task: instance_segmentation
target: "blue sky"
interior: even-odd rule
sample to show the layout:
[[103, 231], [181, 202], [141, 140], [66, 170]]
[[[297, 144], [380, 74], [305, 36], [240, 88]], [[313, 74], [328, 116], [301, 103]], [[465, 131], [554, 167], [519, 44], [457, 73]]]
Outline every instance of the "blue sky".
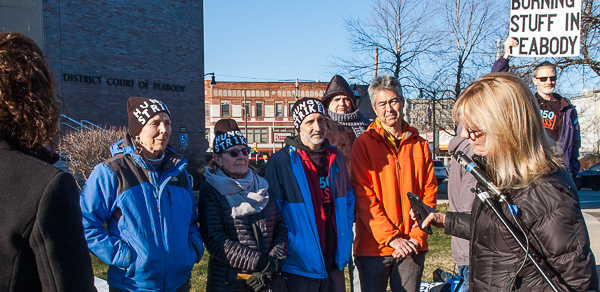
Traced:
[[[343, 18], [364, 18], [370, 15], [372, 2], [368, 0], [332, 0], [274, 1], [266, 0], [244, 1], [237, 0], [229, 1], [204, 0], [205, 72], [215, 72], [217, 81], [292, 81], [297, 78], [301, 81], [317, 81], [328, 82], [334, 74], [338, 73], [331, 65], [333, 56], [346, 56], [350, 54], [347, 44], [347, 32], [344, 26]], [[577, 95], [585, 88], [600, 87], [599, 78], [592, 74], [579, 74], [575, 72], [568, 76], [562, 75], [558, 86], [558, 91], [569, 96]]]
[[318, 80], [328, 82], [335, 72], [328, 66], [333, 55], [342, 54], [349, 54], [346, 43], [346, 31], [343, 24], [343, 18], [365, 16], [370, 10], [370, 1], [356, 0], [332, 1], [328, 0], [280, 1], [218, 1], [204, 1], [205, 57], [205, 72], [214, 72], [218, 81], [286, 81], [298, 79], [305, 81], [313, 81]]

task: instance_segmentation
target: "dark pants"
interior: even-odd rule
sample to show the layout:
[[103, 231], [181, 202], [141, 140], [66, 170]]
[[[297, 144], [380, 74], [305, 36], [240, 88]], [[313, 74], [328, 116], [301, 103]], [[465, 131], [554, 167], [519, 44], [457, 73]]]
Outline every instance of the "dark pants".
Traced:
[[359, 271], [362, 292], [385, 292], [389, 279], [391, 291], [396, 292], [418, 292], [420, 287], [423, 272], [425, 257], [425, 252], [421, 252], [414, 254], [406, 258], [395, 258], [391, 256], [368, 257], [360, 256], [355, 258], [355, 264]]
[[462, 266], [458, 266], [458, 275], [462, 277], [464, 279], [462, 287], [462, 292], [469, 292], [469, 279], [470, 275], [469, 274], [470, 270], [469, 265], [464, 265]]
[[[190, 290], [190, 281], [189, 281], [185, 283], [176, 290], [173, 292], [189, 292]], [[109, 292], [127, 292], [127, 290], [123, 290], [119, 289], [109, 286]]]
[[287, 284], [288, 292], [345, 292], [345, 279], [344, 272], [336, 269], [328, 272], [328, 278], [324, 279], [320, 279], [310, 278], [288, 273], [282, 273], [283, 276], [287, 278]]

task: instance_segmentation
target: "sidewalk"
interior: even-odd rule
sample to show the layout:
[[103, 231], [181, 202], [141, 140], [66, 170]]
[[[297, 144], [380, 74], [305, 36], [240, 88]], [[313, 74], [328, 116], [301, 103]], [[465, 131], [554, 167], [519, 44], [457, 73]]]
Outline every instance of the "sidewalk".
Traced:
[[596, 258], [596, 262], [598, 265], [598, 257], [600, 257], [600, 221], [589, 213], [600, 213], [600, 209], [586, 209], [582, 211], [587, 227], [590, 238], [592, 252], [593, 252]]

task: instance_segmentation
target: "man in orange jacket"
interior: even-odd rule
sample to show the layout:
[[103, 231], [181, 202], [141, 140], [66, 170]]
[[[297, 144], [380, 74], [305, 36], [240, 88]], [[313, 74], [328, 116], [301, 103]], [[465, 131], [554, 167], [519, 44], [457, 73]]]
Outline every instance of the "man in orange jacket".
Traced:
[[436, 207], [437, 185], [431, 153], [425, 140], [419, 136], [418, 131], [403, 120], [404, 99], [399, 81], [394, 77], [387, 75], [373, 79], [369, 87], [369, 93], [373, 107], [378, 117], [368, 128], [366, 132], [357, 138], [352, 148], [352, 172], [351, 179], [355, 194], [356, 224], [356, 236], [354, 244], [355, 263], [359, 271], [362, 292], [384, 292], [389, 278], [391, 291], [419, 291], [427, 247], [427, 234], [417, 227], [412, 227], [414, 223], [409, 216], [410, 204], [406, 193], [411, 192], [419, 196], [427, 206]]

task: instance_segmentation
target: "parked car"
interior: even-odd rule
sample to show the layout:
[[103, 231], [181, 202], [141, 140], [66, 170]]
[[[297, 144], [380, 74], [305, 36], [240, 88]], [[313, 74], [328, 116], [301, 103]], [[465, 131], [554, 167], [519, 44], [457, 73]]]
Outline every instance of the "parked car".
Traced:
[[445, 165], [439, 160], [434, 160], [434, 172], [436, 176], [438, 185], [442, 183], [447, 177], [448, 175], [448, 171]]
[[586, 188], [590, 188], [594, 191], [600, 190], [600, 163], [598, 163], [584, 171], [579, 172], [580, 178], [577, 178], [576, 181], [577, 189]]

